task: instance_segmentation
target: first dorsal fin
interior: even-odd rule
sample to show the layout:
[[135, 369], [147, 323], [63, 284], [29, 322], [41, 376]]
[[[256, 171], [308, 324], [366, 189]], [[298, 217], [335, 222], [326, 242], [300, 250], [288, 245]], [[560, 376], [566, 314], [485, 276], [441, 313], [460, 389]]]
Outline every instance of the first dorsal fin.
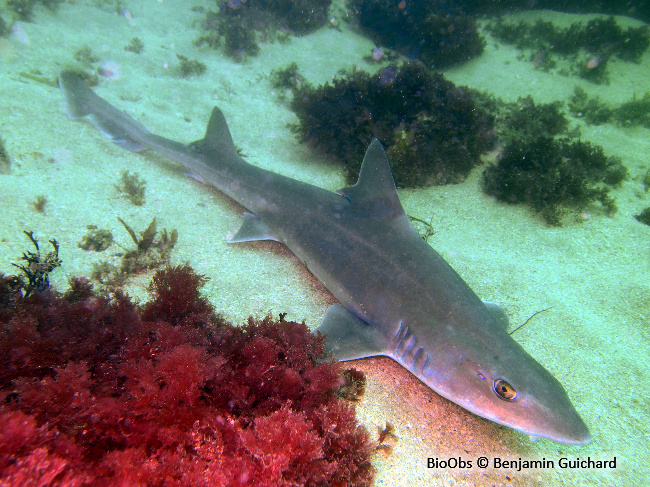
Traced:
[[364, 208], [378, 216], [388, 214], [395, 216], [404, 214], [398, 195], [387, 156], [379, 140], [375, 138], [368, 147], [361, 168], [358, 180], [355, 185], [339, 190], [339, 193], [350, 199], [352, 205], [360, 209]]
[[224, 115], [220, 109], [215, 106], [212, 111], [205, 133], [204, 138], [191, 143], [190, 145], [201, 154], [208, 156], [238, 156], [237, 150], [235, 146]]

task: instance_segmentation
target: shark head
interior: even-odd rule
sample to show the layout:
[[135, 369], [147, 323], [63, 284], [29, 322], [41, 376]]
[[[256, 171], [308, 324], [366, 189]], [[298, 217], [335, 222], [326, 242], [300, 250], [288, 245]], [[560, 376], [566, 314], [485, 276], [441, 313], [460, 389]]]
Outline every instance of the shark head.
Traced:
[[[588, 429], [575, 409], [562, 385], [552, 374], [532, 357], [504, 330], [486, 324], [475, 329], [491, 330], [484, 335], [476, 332], [470, 336], [456, 336], [456, 331], [451, 327], [444, 331], [451, 336], [442, 339], [451, 346], [437, 348], [437, 356], [433, 357], [430, 365], [423, 368], [419, 378], [441, 395], [479, 416], [522, 432], [534, 438], [544, 438], [568, 445], [583, 445], [592, 441]], [[441, 363], [445, 364], [444, 368], [439, 367]]]
[[[317, 331], [327, 335], [327, 348], [340, 360], [350, 360], [379, 355], [388, 355], [406, 368], [437, 393], [477, 415], [524, 433], [534, 438], [545, 438], [562, 444], [581, 445], [591, 442], [590, 433], [572, 404], [565, 390], [556, 378], [532, 357], [508, 334], [505, 313], [494, 305], [485, 306], [478, 298], [475, 306], [455, 310], [446, 325], [438, 326], [434, 323], [419, 323], [396, 320], [397, 325], [388, 327], [370, 325], [338, 305], [331, 305]], [[477, 326], [461, 326], [468, 321], [473, 321]], [[422, 321], [427, 317], [421, 313]]]

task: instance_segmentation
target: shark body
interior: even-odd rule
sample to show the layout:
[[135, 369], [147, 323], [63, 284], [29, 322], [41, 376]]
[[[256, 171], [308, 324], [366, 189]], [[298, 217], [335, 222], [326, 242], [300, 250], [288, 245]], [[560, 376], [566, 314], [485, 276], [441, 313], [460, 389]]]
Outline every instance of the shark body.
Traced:
[[197, 179], [216, 188], [249, 210], [231, 242], [271, 239], [284, 243], [341, 303], [330, 307], [317, 330], [327, 335], [327, 344], [339, 361], [381, 355], [392, 357], [437, 393], [477, 415], [535, 437], [546, 438], [560, 443], [578, 445], [591, 442], [590, 434], [560, 383], [507, 333], [508, 321], [500, 307], [483, 303], [455, 271], [417, 234], [401, 206], [386, 155], [376, 138], [367, 149], [357, 184], [334, 193], [248, 164], [238, 154], [221, 110], [214, 108], [203, 139], [186, 145], [150, 133], [146, 128], [95, 94], [74, 73], [63, 71], [58, 81], [67, 100], [69, 118], [87, 117], [101, 131], [123, 148], [133, 151], [152, 149], [178, 162]]

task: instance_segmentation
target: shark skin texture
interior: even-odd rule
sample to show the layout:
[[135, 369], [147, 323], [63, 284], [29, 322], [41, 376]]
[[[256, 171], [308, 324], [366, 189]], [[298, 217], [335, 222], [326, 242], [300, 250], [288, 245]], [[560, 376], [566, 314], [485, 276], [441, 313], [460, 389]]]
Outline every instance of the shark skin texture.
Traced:
[[156, 135], [94, 93], [76, 74], [63, 70], [58, 81], [67, 103], [69, 118], [86, 118], [116, 144], [130, 151], [153, 150], [179, 163], [192, 177], [214, 187], [250, 211], [230, 243], [273, 239], [286, 245], [341, 303], [329, 307], [316, 331], [327, 335], [327, 346], [340, 361], [383, 355], [393, 358], [440, 395], [479, 416], [532, 436], [570, 445], [585, 445], [592, 440], [589, 432], [561, 384], [508, 334], [508, 318], [499, 306], [482, 302], [463, 280], [416, 232], [401, 206], [388, 161], [380, 141], [375, 139], [367, 150], [357, 183], [336, 193], [253, 166], [239, 157], [222, 112], [214, 107], [203, 139], [185, 145]]

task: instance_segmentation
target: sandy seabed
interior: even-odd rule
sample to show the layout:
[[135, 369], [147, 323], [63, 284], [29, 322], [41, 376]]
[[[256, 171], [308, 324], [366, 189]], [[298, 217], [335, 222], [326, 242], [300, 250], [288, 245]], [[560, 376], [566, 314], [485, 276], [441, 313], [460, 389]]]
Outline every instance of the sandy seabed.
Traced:
[[[60, 242], [63, 266], [52, 274], [53, 284], [63, 291], [70, 276], [89, 275], [95, 262], [118, 258], [116, 246], [103, 253], [87, 253], [76, 246], [91, 225], [110, 229], [124, 247], [132, 244], [116, 216], [142, 231], [155, 215], [160, 228], [177, 229], [181, 237], [172, 255], [172, 263], [187, 263], [210, 279], [204, 290], [215, 306], [234, 322], [243, 322], [248, 315], [287, 312], [289, 318], [316, 327], [327, 306], [336, 301], [284, 246], [274, 243], [226, 244], [225, 236], [237, 230], [243, 209], [205, 186], [187, 178], [159, 155], [126, 153], [96, 132], [89, 124], [67, 120], [60, 91], [19, 75], [36, 70], [53, 80], [61, 69], [74, 65], [73, 53], [87, 45], [104, 61], [118, 63], [122, 77], [102, 83], [96, 91], [158, 134], [186, 143], [201, 138], [212, 106], [219, 105], [228, 119], [235, 142], [254, 164], [334, 191], [343, 185], [342, 171], [300, 144], [286, 125], [297, 121], [285, 103], [280, 102], [266, 79], [270, 71], [296, 62], [302, 74], [315, 85], [328, 81], [340, 68], [374, 68], [362, 59], [370, 53], [373, 43], [342, 23], [341, 30], [327, 28], [285, 44], [264, 44], [259, 55], [239, 65], [216, 51], [193, 46], [201, 13], [192, 13], [184, 0], [142, 1], [130, 6], [132, 19], [98, 8], [89, 0], [63, 4], [56, 13], [37, 9], [33, 23], [18, 22], [11, 37], [0, 40], [0, 130], [13, 161], [12, 173], [0, 176], [0, 273], [16, 273], [12, 265], [30, 245], [22, 231], [33, 230], [45, 248], [52, 236]], [[432, 222], [436, 234], [428, 241], [454, 267], [482, 299], [503, 305], [515, 325], [542, 309], [553, 307], [535, 318], [514, 337], [563, 384], [594, 437], [589, 446], [572, 447], [545, 441], [531, 442], [528, 437], [475, 416], [437, 395], [389, 358], [374, 358], [353, 363], [368, 375], [368, 391], [357, 407], [360, 420], [373, 432], [388, 421], [396, 427], [391, 452], [379, 451], [373, 461], [377, 469], [376, 485], [644, 485], [650, 477], [648, 464], [650, 411], [649, 397], [650, 229], [632, 218], [650, 203], [641, 180], [650, 166], [650, 130], [606, 125], [590, 127], [577, 120], [584, 140], [603, 146], [607, 156], [621, 156], [632, 177], [613, 192], [620, 210], [609, 218], [596, 206], [583, 218], [568, 219], [563, 227], [550, 228], [526, 208], [499, 204], [479, 191], [480, 167], [460, 185], [399, 191], [406, 213]], [[443, 73], [453, 82], [485, 90], [510, 102], [530, 94], [536, 102], [567, 101], [576, 85], [614, 104], [650, 91], [650, 52], [637, 64], [612, 60], [610, 85], [596, 86], [578, 79], [541, 72], [518, 58], [516, 49], [490, 41], [483, 56]], [[137, 208], [118, 195], [114, 186], [126, 168], [147, 180], [146, 205]], [[178, 53], [203, 62], [208, 68], [206, 75], [186, 80], [174, 76]], [[571, 469], [558, 467], [559, 458], [617, 459], [616, 469]], [[555, 467], [522, 470], [493, 468], [494, 458], [555, 461]], [[149, 274], [128, 281], [128, 293], [145, 301]], [[427, 468], [428, 459], [472, 461], [472, 468]], [[563, 25], [586, 17], [539, 11], [538, 15]], [[45, 215], [34, 212], [30, 203], [40, 194], [49, 199]], [[146, 46], [140, 56], [122, 49], [135, 36]], [[491, 460], [489, 468], [475, 465], [481, 455]]]

